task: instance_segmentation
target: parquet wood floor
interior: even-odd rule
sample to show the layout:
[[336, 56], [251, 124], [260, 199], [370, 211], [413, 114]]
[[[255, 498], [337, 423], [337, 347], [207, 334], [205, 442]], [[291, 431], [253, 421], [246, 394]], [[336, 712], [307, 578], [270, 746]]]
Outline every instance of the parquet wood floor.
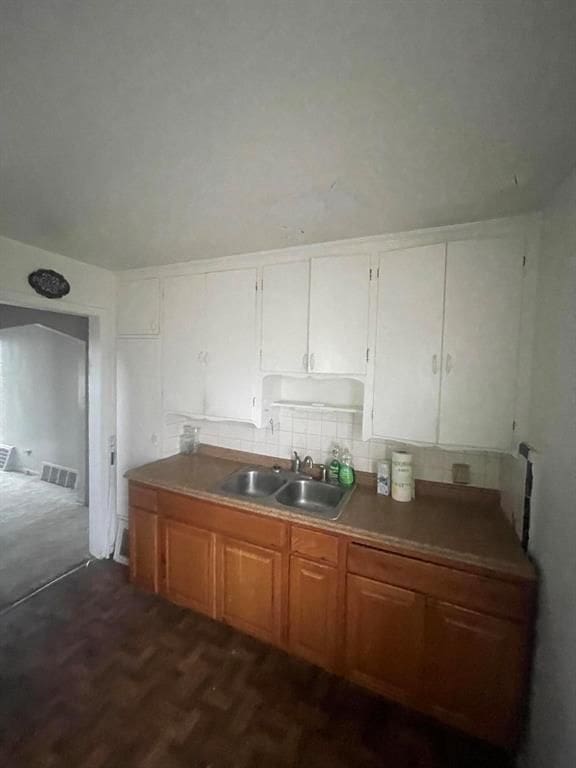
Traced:
[[501, 753], [381, 699], [216, 622], [135, 590], [127, 581], [124, 567], [101, 561], [75, 573], [0, 618], [0, 765], [10, 768], [396, 768], [506, 768], [511, 765]]

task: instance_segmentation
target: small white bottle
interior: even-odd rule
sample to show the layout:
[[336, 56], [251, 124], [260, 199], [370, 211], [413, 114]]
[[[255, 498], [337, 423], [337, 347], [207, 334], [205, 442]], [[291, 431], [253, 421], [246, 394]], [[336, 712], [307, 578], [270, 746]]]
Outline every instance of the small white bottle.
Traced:
[[390, 490], [391, 470], [390, 461], [385, 460], [378, 463], [377, 468], [377, 493], [386, 496], [390, 496]]

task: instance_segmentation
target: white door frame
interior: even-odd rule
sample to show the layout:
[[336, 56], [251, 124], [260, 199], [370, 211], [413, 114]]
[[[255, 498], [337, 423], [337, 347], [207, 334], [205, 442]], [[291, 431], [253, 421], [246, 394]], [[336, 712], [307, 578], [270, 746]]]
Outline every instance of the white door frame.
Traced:
[[[113, 552], [115, 533], [115, 506], [116, 466], [111, 465], [111, 454], [110, 437], [115, 434], [115, 417], [106, 416], [106, 404], [111, 403], [111, 413], [115, 415], [115, 357], [114, 353], [115, 337], [112, 312], [105, 308], [31, 296], [14, 291], [0, 290], [0, 303], [21, 307], [82, 316], [89, 318], [88, 364], [88, 415], [89, 485], [89, 551], [95, 558], [105, 558]], [[112, 368], [106, 377], [106, 360], [108, 356]]]

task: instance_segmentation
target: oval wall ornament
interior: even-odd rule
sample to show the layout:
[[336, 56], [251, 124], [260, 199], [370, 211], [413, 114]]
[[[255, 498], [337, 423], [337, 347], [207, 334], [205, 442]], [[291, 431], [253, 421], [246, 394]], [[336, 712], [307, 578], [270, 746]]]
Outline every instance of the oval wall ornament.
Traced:
[[62, 274], [50, 269], [39, 269], [29, 274], [28, 279], [29, 284], [38, 294], [51, 299], [61, 298], [70, 292], [70, 284]]

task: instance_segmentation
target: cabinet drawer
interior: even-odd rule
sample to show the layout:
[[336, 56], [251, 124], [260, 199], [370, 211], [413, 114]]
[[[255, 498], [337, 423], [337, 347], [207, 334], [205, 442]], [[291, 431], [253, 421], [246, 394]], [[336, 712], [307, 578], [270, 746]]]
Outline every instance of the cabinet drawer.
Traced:
[[130, 483], [129, 488], [129, 506], [138, 508], [153, 512], [157, 512], [158, 508], [158, 501], [157, 492], [153, 489], [137, 485]]
[[292, 526], [291, 533], [291, 551], [300, 554], [307, 556], [313, 559], [322, 560], [332, 564], [338, 564], [338, 549], [339, 541], [337, 537], [318, 531], [296, 526]]
[[198, 499], [168, 492], [159, 491], [159, 505], [160, 513], [172, 519], [237, 538], [244, 541], [284, 550], [288, 542], [288, 524], [283, 521], [262, 515], [253, 514], [229, 507]]
[[469, 573], [403, 556], [389, 553], [364, 545], [351, 544], [348, 549], [348, 568], [349, 572], [406, 588], [462, 606], [519, 621], [527, 621], [531, 613], [532, 593], [530, 584], [508, 582], [497, 579]]

